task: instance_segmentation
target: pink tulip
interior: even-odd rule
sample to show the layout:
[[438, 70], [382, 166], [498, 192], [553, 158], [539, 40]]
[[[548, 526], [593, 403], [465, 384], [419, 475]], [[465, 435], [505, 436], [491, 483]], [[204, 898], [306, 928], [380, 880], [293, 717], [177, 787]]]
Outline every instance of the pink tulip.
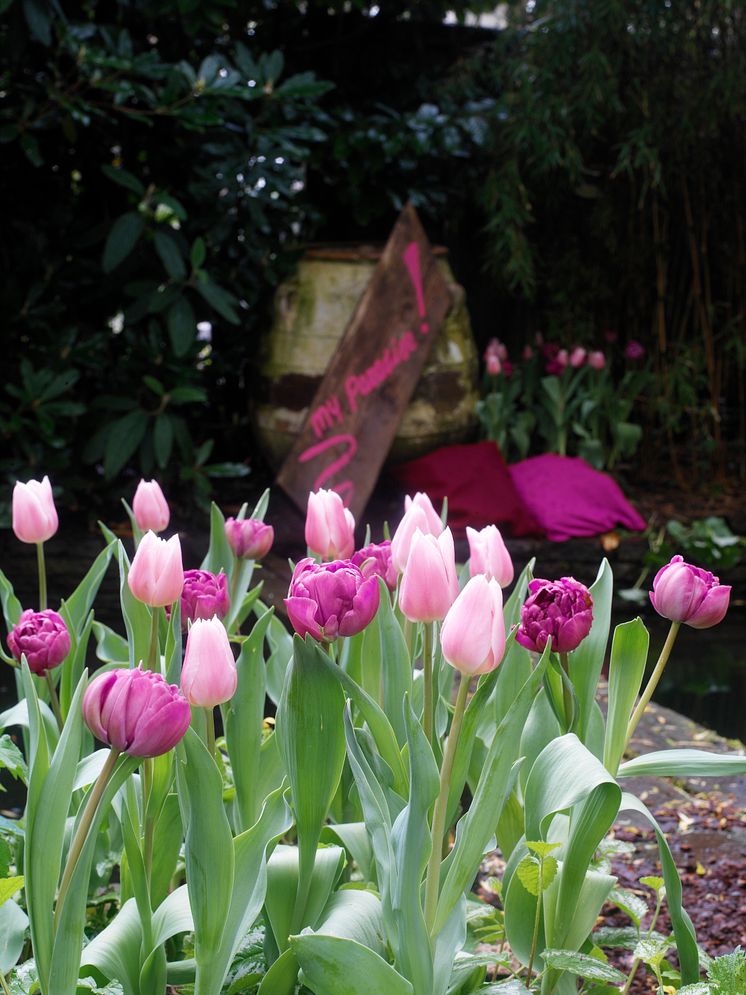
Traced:
[[181, 688], [191, 706], [210, 708], [227, 701], [234, 695], [237, 685], [237, 671], [227, 632], [221, 621], [216, 617], [209, 619], [199, 619], [192, 624], [188, 634], [181, 676]]
[[285, 602], [290, 622], [301, 637], [308, 635], [319, 641], [332, 642], [339, 636], [351, 636], [361, 632], [371, 621], [379, 608], [380, 594], [377, 577], [373, 574], [367, 577], [349, 559], [318, 564], [311, 558], [305, 558], [296, 565]]
[[176, 686], [168, 684], [161, 674], [139, 668], [135, 669], [117, 669], [95, 677], [84, 694], [82, 706], [84, 720], [96, 738], [118, 751], [137, 757], [153, 757], [166, 753], [182, 739], [191, 721], [191, 713], [188, 702]]
[[351, 562], [358, 566], [366, 578], [375, 575], [379, 576], [383, 579], [390, 591], [395, 591], [398, 575], [392, 561], [391, 542], [386, 540], [377, 544], [373, 543], [355, 552], [351, 558]]
[[147, 531], [143, 537], [134, 556], [128, 575], [128, 585], [133, 595], [139, 600], [152, 607], [171, 605], [180, 598], [184, 583], [184, 575], [181, 550], [179, 539], [176, 535], [167, 540], [160, 539], [151, 531]]
[[55, 534], [58, 528], [58, 517], [54, 502], [51, 485], [47, 475], [41, 481], [31, 480], [26, 483], [16, 481], [12, 498], [12, 528], [17, 538], [22, 542], [35, 544], [45, 542]]
[[606, 364], [606, 359], [604, 353], [599, 350], [591, 351], [588, 355], [588, 365], [597, 370], [603, 370]]
[[435, 510], [429, 497], [422, 492], [418, 492], [412, 499], [409, 495], [405, 499], [405, 513], [394, 534], [391, 547], [392, 553], [392, 561], [397, 572], [401, 573], [405, 568], [414, 535], [417, 529], [425, 534], [440, 535], [444, 527], [440, 517]]
[[524, 346], [522, 353], [522, 359], [527, 362], [534, 358], [534, 351], [530, 344]]
[[274, 528], [257, 519], [242, 519], [228, 518], [225, 523], [225, 534], [228, 542], [236, 556], [240, 559], [261, 560], [267, 555], [274, 541]]
[[478, 575], [471, 578], [456, 599], [445, 616], [440, 636], [444, 658], [455, 668], [467, 675], [487, 673], [498, 666], [504, 656], [506, 637], [503, 610], [502, 592], [497, 580]]
[[499, 375], [502, 370], [502, 364], [500, 359], [494, 352], [486, 355], [485, 359], [486, 363], [486, 369], [489, 375], [494, 376]]
[[465, 528], [470, 550], [470, 576], [483, 575], [489, 579], [494, 578], [502, 588], [509, 586], [514, 576], [514, 569], [512, 560], [503, 540], [500, 532], [495, 525], [490, 525], [478, 531], [470, 527]]
[[459, 592], [453, 539], [450, 529], [446, 528], [438, 537], [416, 530], [413, 538], [409, 555], [402, 577], [399, 596], [399, 605], [404, 615], [411, 621], [430, 622], [443, 619]]
[[708, 628], [722, 621], [728, 609], [731, 587], [719, 584], [719, 579], [710, 572], [685, 562], [681, 555], [675, 555], [670, 562], [659, 570], [653, 582], [653, 590], [650, 594], [651, 602], [658, 613], [669, 620], [686, 624], [697, 629]]
[[10, 631], [7, 638], [8, 646], [14, 658], [20, 661], [21, 657], [25, 654], [30, 671], [39, 676], [43, 676], [64, 661], [70, 651], [71, 643], [69, 632], [63, 619], [57, 612], [50, 610], [34, 611], [29, 609], [22, 612], [18, 622]]
[[188, 622], [195, 622], [199, 620], [210, 619], [215, 616], [222, 620], [230, 611], [230, 599], [228, 591], [227, 579], [225, 573], [214, 574], [205, 570], [194, 569], [184, 571], [184, 581], [181, 596], [181, 627], [186, 630]]
[[355, 544], [354, 537], [355, 521], [351, 512], [345, 508], [341, 496], [334, 491], [321, 489], [309, 494], [305, 527], [305, 537], [308, 548], [323, 560], [346, 559], [353, 553]]
[[569, 361], [570, 365], [574, 368], [579, 368], [583, 366], [587, 357], [587, 351], [583, 348], [577, 345], [570, 354]]
[[156, 480], [147, 481], [141, 479], [136, 489], [132, 504], [132, 508], [137, 525], [142, 532], [149, 531], [159, 533], [166, 529], [170, 520], [170, 510], [159, 484]]

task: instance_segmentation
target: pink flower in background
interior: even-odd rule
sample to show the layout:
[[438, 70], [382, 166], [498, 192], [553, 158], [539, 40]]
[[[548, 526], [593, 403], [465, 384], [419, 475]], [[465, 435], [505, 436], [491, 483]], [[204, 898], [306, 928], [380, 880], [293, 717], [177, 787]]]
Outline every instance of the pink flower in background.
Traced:
[[274, 539], [274, 528], [257, 519], [236, 519], [231, 517], [225, 521], [225, 532], [227, 540], [235, 555], [240, 559], [261, 560], [267, 555], [272, 546]]
[[522, 353], [522, 359], [527, 362], [534, 358], [534, 351], [530, 344], [524, 346]]
[[570, 354], [569, 361], [570, 365], [574, 368], [580, 368], [585, 364], [587, 356], [587, 352], [583, 347], [577, 346], [573, 348]]
[[489, 375], [496, 376], [502, 372], [502, 364], [499, 358], [496, 354], [487, 354], [485, 357], [486, 369]]
[[181, 688], [191, 706], [210, 708], [223, 703], [233, 697], [237, 687], [237, 671], [227, 632], [221, 621], [216, 617], [208, 619], [200, 618], [191, 626], [187, 640], [181, 675]]
[[483, 575], [488, 579], [494, 578], [501, 587], [506, 587], [512, 582], [514, 575], [514, 569], [512, 560], [503, 540], [500, 532], [495, 525], [490, 525], [479, 531], [467, 526], [466, 533], [470, 551], [470, 576]]
[[63, 619], [57, 612], [47, 609], [40, 611], [34, 611], [29, 609], [22, 612], [17, 624], [12, 628], [7, 637], [8, 647], [14, 658], [20, 661], [25, 654], [30, 671], [39, 676], [44, 676], [47, 672], [62, 663], [69, 653], [71, 645], [70, 635]]
[[181, 548], [178, 536], [173, 536], [167, 540], [160, 539], [152, 531], [148, 531], [143, 537], [134, 556], [128, 575], [128, 585], [133, 595], [139, 600], [152, 607], [171, 605], [180, 598], [184, 582]]
[[319, 641], [332, 642], [339, 636], [352, 636], [363, 630], [375, 616], [380, 602], [380, 595], [377, 577], [374, 573], [366, 578], [359, 568], [349, 560], [339, 560], [328, 563], [317, 564], [311, 557], [300, 560], [295, 568], [285, 603], [290, 621], [297, 633], [303, 637], [308, 635]]
[[450, 665], [468, 676], [490, 672], [498, 666], [504, 656], [506, 639], [503, 611], [502, 591], [496, 580], [477, 575], [471, 578], [448, 610], [441, 629], [440, 638], [444, 657]]
[[422, 533], [418, 528], [414, 533], [410, 551], [402, 577], [399, 594], [399, 605], [405, 617], [412, 621], [430, 622], [443, 619], [459, 592], [456, 570], [454, 544], [450, 529], [446, 528], [439, 536]]
[[354, 537], [355, 521], [351, 512], [344, 506], [341, 496], [334, 491], [321, 489], [309, 494], [305, 527], [305, 538], [308, 548], [323, 560], [345, 559], [351, 555], [354, 550]]
[[616, 331], [607, 329], [603, 333], [605, 341], [610, 344], [612, 344], [616, 342], [618, 338], [618, 334]]
[[388, 539], [380, 543], [373, 543], [355, 552], [351, 558], [351, 562], [360, 568], [363, 575], [367, 578], [373, 575], [380, 576], [392, 592], [396, 587], [398, 574], [392, 560], [391, 543]]
[[631, 361], [637, 361], [643, 358], [646, 353], [645, 347], [637, 340], [632, 339], [626, 344], [624, 351], [624, 357]]
[[587, 588], [572, 578], [566, 577], [554, 582], [543, 579], [535, 579], [528, 584], [529, 596], [521, 608], [521, 621], [515, 639], [527, 649], [541, 653], [550, 640], [552, 651], [562, 653], [574, 650], [589, 633], [592, 623], [592, 598]]
[[26, 483], [16, 481], [12, 497], [12, 528], [17, 538], [22, 542], [35, 544], [45, 542], [55, 534], [58, 528], [58, 517], [54, 502], [51, 485], [47, 475], [40, 481], [30, 480]]
[[601, 351], [598, 350], [592, 351], [588, 354], [588, 365], [597, 370], [603, 370], [606, 364], [606, 359], [604, 353]]
[[682, 556], [677, 554], [657, 572], [650, 595], [651, 602], [658, 613], [669, 620], [686, 624], [697, 629], [709, 628], [722, 621], [728, 609], [731, 589], [729, 585], [721, 585], [718, 578], [708, 571], [685, 562]]
[[170, 520], [170, 509], [159, 484], [156, 480], [147, 481], [143, 479], [139, 483], [133, 499], [132, 508], [136, 522], [141, 531], [150, 531], [158, 533], [166, 529]]
[[[549, 358], [546, 367], [546, 374], [560, 376], [569, 363], [569, 354], [567, 349], [558, 349], [555, 344], [548, 344], [545, 348], [545, 355]], [[549, 345], [553, 347], [549, 351]]]
[[206, 620], [217, 616], [220, 620], [227, 615], [230, 609], [230, 601], [226, 576], [223, 572], [216, 574], [198, 568], [184, 571], [184, 580], [181, 595], [181, 627], [186, 630], [188, 621]]
[[153, 757], [166, 753], [184, 737], [191, 720], [191, 710], [187, 700], [176, 686], [168, 684], [160, 674], [139, 668], [133, 669], [117, 669], [95, 677], [84, 694], [82, 708], [84, 720], [95, 737], [118, 751], [137, 757]]

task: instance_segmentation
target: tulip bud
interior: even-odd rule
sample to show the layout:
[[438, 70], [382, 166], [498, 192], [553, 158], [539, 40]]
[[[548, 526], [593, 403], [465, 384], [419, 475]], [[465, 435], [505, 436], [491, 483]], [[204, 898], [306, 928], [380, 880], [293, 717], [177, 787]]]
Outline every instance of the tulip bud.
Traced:
[[591, 351], [588, 355], [587, 362], [593, 369], [600, 370], [604, 369], [607, 361], [603, 352], [598, 350], [596, 351]]
[[406, 565], [414, 535], [418, 529], [424, 534], [440, 535], [443, 531], [444, 527], [440, 517], [435, 510], [428, 496], [419, 491], [414, 498], [407, 496], [405, 500], [405, 513], [397, 528], [391, 541], [392, 561], [398, 573], [402, 573]]
[[12, 498], [12, 528], [17, 538], [22, 542], [35, 544], [45, 542], [55, 534], [58, 528], [58, 517], [54, 502], [51, 485], [47, 475], [41, 481], [31, 480], [26, 483], [16, 481]]
[[572, 578], [566, 577], [554, 582], [538, 578], [530, 582], [528, 588], [530, 595], [521, 608], [521, 620], [515, 640], [528, 649], [541, 653], [549, 640], [553, 652], [564, 653], [574, 650], [589, 633], [592, 623], [592, 598], [587, 588]]
[[176, 686], [168, 684], [161, 674], [139, 668], [135, 669], [117, 669], [95, 677], [84, 694], [82, 708], [84, 720], [96, 738], [118, 751], [137, 757], [153, 757], [166, 753], [181, 740], [190, 724], [191, 714], [189, 703]]
[[392, 561], [391, 542], [386, 540], [377, 544], [371, 544], [355, 552], [351, 558], [351, 562], [358, 566], [363, 574], [367, 578], [374, 575], [381, 577], [391, 591], [395, 590], [398, 575]]
[[504, 588], [510, 585], [514, 576], [514, 570], [512, 560], [503, 540], [500, 532], [495, 525], [490, 525], [479, 531], [467, 526], [466, 533], [470, 550], [470, 576], [483, 575], [488, 579], [495, 578], [500, 586]]
[[222, 573], [217, 575], [205, 570], [193, 569], [184, 571], [181, 598], [181, 618], [182, 628], [187, 629], [187, 623], [212, 618], [217, 615], [220, 620], [229, 613], [230, 605], [226, 574]]
[[274, 541], [274, 528], [257, 519], [242, 519], [228, 518], [225, 523], [225, 534], [228, 542], [235, 555], [240, 559], [261, 560], [267, 555]]
[[487, 673], [498, 666], [504, 654], [506, 638], [504, 621], [502, 592], [497, 581], [477, 574], [469, 580], [448, 611], [442, 625], [440, 636], [444, 658], [455, 668], [467, 675]]
[[161, 532], [167, 528], [170, 518], [170, 510], [159, 484], [156, 480], [147, 481], [141, 479], [136, 489], [132, 504], [132, 508], [137, 525], [141, 531]]
[[354, 535], [355, 521], [351, 512], [345, 508], [341, 496], [334, 491], [321, 489], [309, 494], [305, 527], [305, 539], [309, 549], [324, 560], [344, 559], [350, 556], [354, 550]]
[[160, 539], [150, 530], [143, 537], [134, 556], [128, 575], [128, 585], [133, 595], [139, 600], [152, 607], [169, 605], [177, 601], [180, 597], [184, 583], [181, 549], [178, 536], [173, 536], [167, 540]]
[[181, 688], [190, 704], [197, 707], [210, 708], [227, 701], [234, 695], [237, 685], [237, 672], [227, 632], [219, 618], [201, 619], [194, 622], [189, 631], [181, 674]]
[[336, 561], [319, 565], [311, 558], [305, 558], [298, 563], [294, 571], [287, 598], [285, 602], [289, 618], [296, 632], [302, 636], [309, 634], [318, 641], [332, 642], [339, 636], [352, 636], [363, 630], [375, 616], [381, 599], [376, 575], [366, 578], [358, 567], [350, 561]]
[[411, 621], [430, 622], [443, 619], [459, 592], [456, 570], [454, 544], [450, 529], [446, 528], [437, 538], [431, 534], [425, 535], [418, 529], [414, 534], [409, 555], [402, 578], [399, 595], [399, 605], [404, 615]]
[[651, 601], [656, 611], [665, 618], [699, 629], [708, 628], [722, 621], [728, 609], [731, 587], [719, 584], [719, 579], [710, 572], [685, 562], [681, 555], [675, 555], [670, 562], [659, 570], [653, 582], [653, 590], [650, 594]]
[[20, 661], [24, 654], [31, 672], [39, 676], [44, 676], [47, 672], [62, 663], [69, 653], [71, 644], [70, 636], [64, 620], [57, 612], [50, 610], [34, 611], [29, 609], [22, 613], [18, 622], [9, 633], [7, 640], [10, 651], [14, 658]]

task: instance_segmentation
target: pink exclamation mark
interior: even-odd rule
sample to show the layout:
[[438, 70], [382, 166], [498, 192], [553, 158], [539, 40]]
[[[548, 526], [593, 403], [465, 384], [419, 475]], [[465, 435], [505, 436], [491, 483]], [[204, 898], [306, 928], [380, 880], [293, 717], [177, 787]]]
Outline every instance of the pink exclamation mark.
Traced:
[[417, 301], [418, 312], [420, 317], [420, 330], [423, 335], [429, 333], [429, 325], [426, 320], [426, 313], [420, 263], [419, 247], [417, 243], [413, 241], [408, 244], [402, 255], [403, 259], [408, 270], [414, 287]]

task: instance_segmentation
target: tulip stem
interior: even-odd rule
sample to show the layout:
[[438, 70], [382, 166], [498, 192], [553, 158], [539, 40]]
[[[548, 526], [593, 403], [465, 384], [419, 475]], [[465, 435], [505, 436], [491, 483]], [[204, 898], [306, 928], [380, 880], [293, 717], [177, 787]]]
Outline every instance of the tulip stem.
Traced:
[[120, 753], [112, 748], [97, 779], [92, 788], [87, 800], [79, 823], [69, 849], [65, 868], [59, 890], [54, 916], [54, 927], [56, 931], [60, 914], [72, 877], [102, 796], [116, 766]]
[[49, 669], [45, 673], [45, 677], [50, 699], [51, 707], [58, 724], [60, 732], [64, 725], [64, 720], [62, 715], [58, 697]]
[[460, 680], [451, 726], [446, 745], [440, 776], [440, 788], [433, 813], [432, 830], [432, 848], [428, 863], [425, 892], [425, 919], [428, 930], [432, 931], [436, 916], [439, 887], [440, 869], [452, 771], [467, 701], [470, 681], [468, 675], [462, 674]]
[[151, 884], [152, 861], [154, 840], [155, 820], [149, 810], [154, 778], [154, 758], [145, 758], [143, 762], [141, 787], [142, 791], [143, 833], [143, 861], [149, 892]]
[[566, 728], [565, 732], [570, 732], [573, 716], [574, 706], [572, 693], [570, 685], [569, 664], [568, 652], [560, 652], [559, 655], [561, 667], [568, 681], [562, 681], [563, 691], [563, 701], [565, 716]]
[[0, 970], [0, 981], [4, 995], [11, 995], [10, 991], [7, 984], [4, 974]]
[[151, 621], [147, 668], [158, 673], [160, 672], [159, 630], [158, 607], [151, 607]]
[[433, 632], [432, 623], [424, 622], [423, 656], [423, 725], [425, 736], [429, 744], [433, 746]]
[[37, 561], [39, 584], [39, 597], [40, 611], [47, 609], [47, 583], [45, 563], [44, 546], [43, 542], [36, 543], [37, 553]]
[[208, 707], [204, 709], [205, 713], [206, 729], [206, 745], [211, 755], [214, 759], [216, 755], [216, 742], [214, 716], [214, 712], [212, 707]]
[[625, 748], [629, 743], [641, 718], [659, 682], [677, 636], [681, 623], [676, 621], [672, 621], [669, 631], [654, 670], [642, 695], [631, 717], [627, 730]]

